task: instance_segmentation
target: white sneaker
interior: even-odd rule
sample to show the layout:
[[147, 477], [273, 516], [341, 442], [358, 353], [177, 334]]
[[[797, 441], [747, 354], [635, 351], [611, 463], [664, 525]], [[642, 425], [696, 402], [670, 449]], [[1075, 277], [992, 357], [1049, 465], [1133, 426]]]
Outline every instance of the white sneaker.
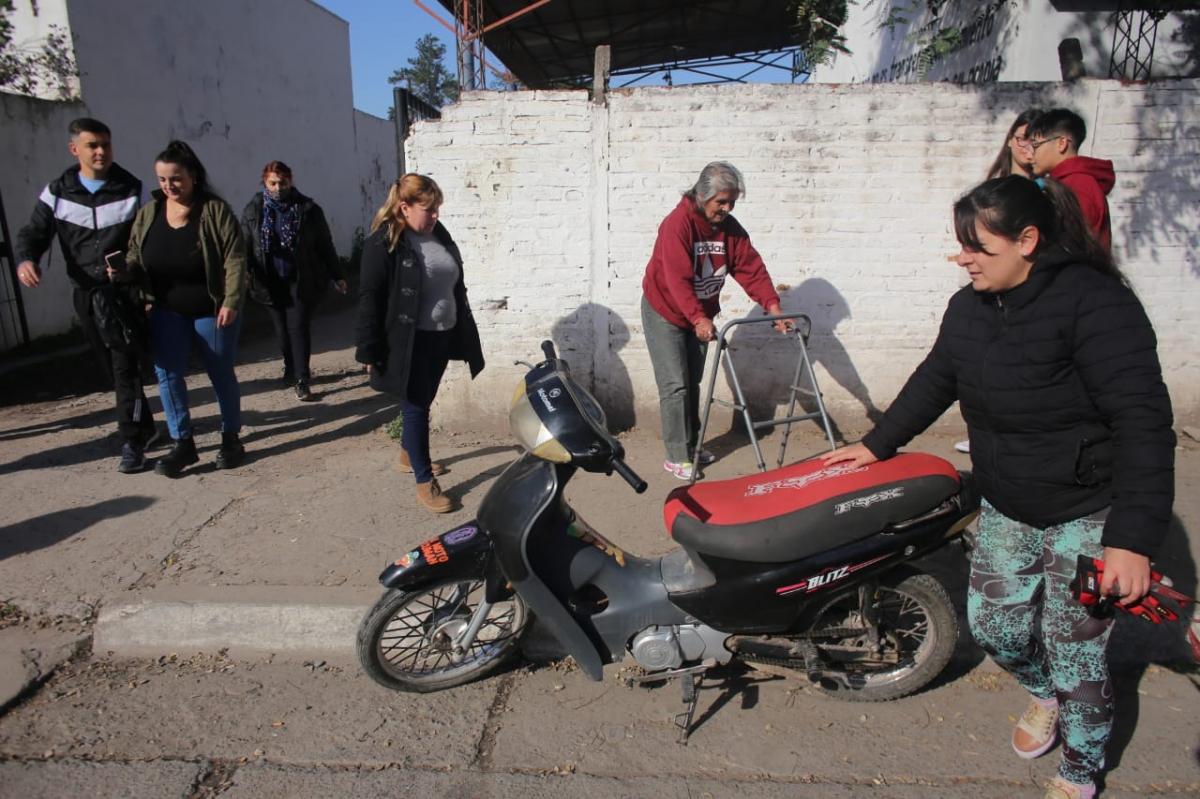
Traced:
[[673, 462], [668, 459], [664, 463], [663, 469], [670, 473], [679, 480], [688, 481], [692, 479], [692, 475], [695, 470], [694, 464], [690, 461], [678, 462]]
[[1035, 759], [1050, 750], [1057, 741], [1057, 724], [1059, 716], [1058, 703], [1048, 706], [1032, 698], [1013, 732], [1012, 743], [1013, 750], [1021, 759]]
[[954, 444], [954, 449], [959, 452], [964, 453], [970, 453], [970, 444], [969, 440], [962, 440]]

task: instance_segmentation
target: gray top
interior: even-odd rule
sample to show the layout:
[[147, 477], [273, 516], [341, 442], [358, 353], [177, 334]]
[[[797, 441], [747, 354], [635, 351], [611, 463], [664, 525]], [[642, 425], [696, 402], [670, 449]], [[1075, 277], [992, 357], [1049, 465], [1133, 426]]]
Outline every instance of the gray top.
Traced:
[[457, 322], [454, 289], [460, 274], [459, 266], [448, 249], [431, 234], [421, 234], [407, 229], [404, 234], [413, 249], [422, 272], [420, 296], [420, 308], [417, 318], [417, 330], [444, 331], [453, 329]]

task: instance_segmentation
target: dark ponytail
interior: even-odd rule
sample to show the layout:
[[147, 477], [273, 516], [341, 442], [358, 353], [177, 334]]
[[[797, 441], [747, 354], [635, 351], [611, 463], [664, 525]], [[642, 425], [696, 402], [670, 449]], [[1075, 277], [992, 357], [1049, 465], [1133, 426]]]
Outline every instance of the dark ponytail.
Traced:
[[960, 198], [954, 205], [954, 227], [959, 243], [971, 249], [985, 251], [976, 232], [977, 222], [993, 234], [1014, 241], [1026, 227], [1033, 226], [1039, 230], [1039, 254], [1049, 247], [1058, 247], [1081, 262], [1128, 285], [1108, 250], [1103, 247], [1087, 227], [1076, 197], [1068, 188], [1053, 180], [1034, 181], [1013, 175], [986, 181]]
[[171, 140], [166, 147], [155, 159], [155, 163], [173, 164], [185, 169], [191, 176], [195, 184], [195, 191], [198, 197], [208, 197], [217, 198], [218, 196], [209, 184], [206, 170], [197, 155], [187, 143], [179, 140]]

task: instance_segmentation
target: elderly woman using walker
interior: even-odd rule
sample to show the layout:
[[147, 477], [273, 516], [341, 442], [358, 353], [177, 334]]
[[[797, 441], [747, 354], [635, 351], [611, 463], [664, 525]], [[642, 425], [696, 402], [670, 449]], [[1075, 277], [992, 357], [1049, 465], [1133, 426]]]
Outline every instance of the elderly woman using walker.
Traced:
[[[663, 438], [666, 450], [665, 470], [680, 480], [691, 480], [693, 471], [715, 459], [711, 453], [701, 449], [698, 464], [692, 462], [699, 430], [699, 387], [703, 375], [707, 344], [717, 336], [713, 320], [720, 309], [719, 297], [726, 278], [731, 275], [769, 315], [781, 314], [780, 300], [765, 266], [745, 230], [731, 214], [737, 201], [746, 191], [742, 173], [729, 162], [715, 161], [705, 166], [693, 187], [685, 193], [673, 211], [661, 223], [643, 281], [642, 322], [658, 390]], [[791, 328], [790, 320], [775, 323], [781, 333]]]
[[975, 640], [1030, 693], [1029, 703], [1012, 733], [1011, 746], [1021, 759], [1037, 758], [1062, 740], [1061, 764], [1045, 795], [1047, 799], [1093, 799], [1112, 727], [1113, 697], [1106, 653], [1112, 622], [1073, 599], [1069, 586], [1080, 557], [1103, 559], [1105, 567], [1099, 590], [1130, 607], [1150, 589], [1150, 560], [1163, 541], [1172, 515], [1174, 448], [1171, 405], [1156, 352], [1156, 338], [1145, 311], [1106, 251], [1085, 227], [1079, 207], [1069, 189], [1051, 180], [1044, 186], [1014, 175], [987, 181], [956, 201], [953, 224], [962, 249], [957, 259], [972, 281], [951, 298], [934, 345], [875, 428], [858, 444], [833, 451], [824, 461], [859, 466], [889, 457], [958, 401], [969, 430], [974, 475], [983, 498], [967, 596], [968, 621]]

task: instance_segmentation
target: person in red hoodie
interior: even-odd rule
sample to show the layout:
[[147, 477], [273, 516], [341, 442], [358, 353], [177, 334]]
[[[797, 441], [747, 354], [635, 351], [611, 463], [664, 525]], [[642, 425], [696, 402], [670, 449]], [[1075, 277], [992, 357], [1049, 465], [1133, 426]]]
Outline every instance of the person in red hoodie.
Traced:
[[[718, 161], [706, 165], [696, 182], [659, 226], [657, 238], [644, 276], [641, 309], [644, 331], [658, 389], [663, 436], [667, 457], [663, 468], [681, 480], [689, 480], [695, 467], [712, 462], [714, 456], [701, 449], [698, 464], [692, 462], [699, 426], [699, 388], [704, 368], [707, 343], [717, 337], [713, 319], [720, 310], [719, 297], [726, 278], [731, 275], [770, 316], [782, 313], [778, 294], [762, 260], [744, 229], [730, 213], [746, 187], [740, 171], [730, 163]], [[790, 328], [790, 322], [779, 321], [775, 326], [782, 332]]]
[[1081, 117], [1068, 109], [1058, 108], [1046, 112], [1029, 124], [1026, 134], [1033, 149], [1033, 170], [1036, 176], [1053, 179], [1070, 188], [1078, 200], [1088, 227], [1106, 249], [1111, 251], [1111, 227], [1109, 210], [1106, 197], [1116, 183], [1112, 161], [1079, 155], [1078, 149], [1086, 138], [1086, 125]]

